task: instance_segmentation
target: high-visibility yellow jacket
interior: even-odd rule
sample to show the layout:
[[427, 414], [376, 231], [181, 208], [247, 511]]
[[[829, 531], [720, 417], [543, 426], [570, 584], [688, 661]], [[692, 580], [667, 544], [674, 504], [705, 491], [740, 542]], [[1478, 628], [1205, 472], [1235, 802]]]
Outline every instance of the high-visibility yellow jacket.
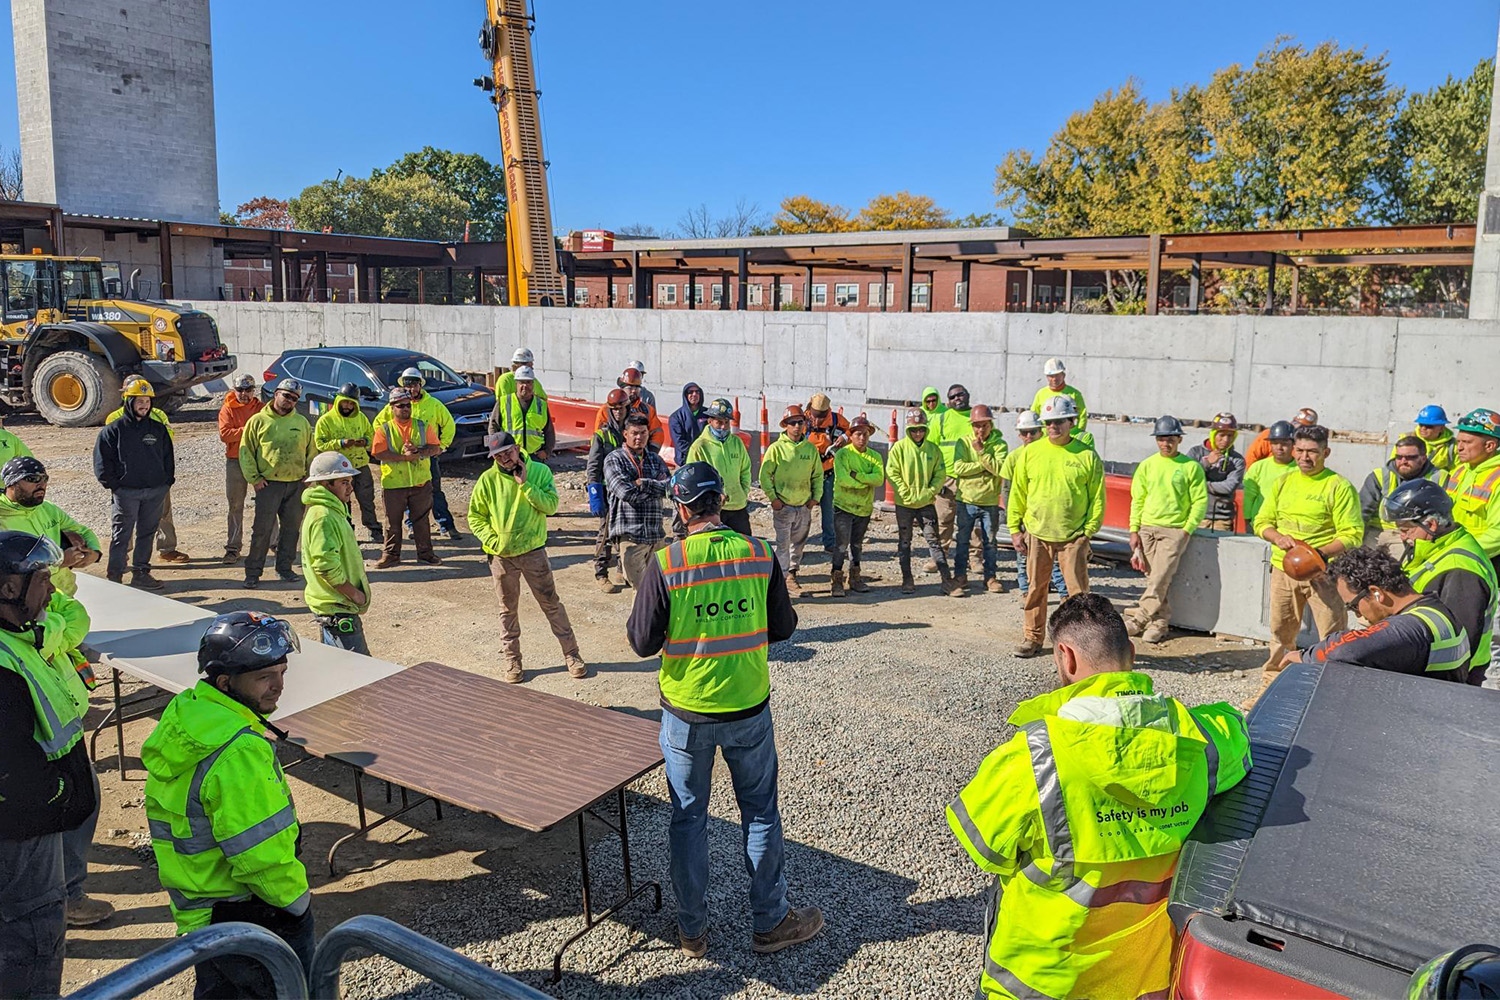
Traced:
[[312, 458], [317, 454], [312, 427], [305, 417], [294, 410], [285, 416], [277, 415], [271, 407], [267, 406], [247, 421], [243, 432], [238, 460], [247, 483], [252, 486], [262, 481], [295, 482], [305, 478]]
[[733, 431], [722, 441], [714, 437], [710, 428], [706, 427], [688, 450], [685, 462], [707, 462], [719, 472], [725, 487], [722, 509], [730, 512], [747, 508], [750, 483], [750, 458], [744, 443]]
[[970, 417], [971, 410], [946, 407], [938, 416], [934, 425], [929, 433], [942, 452], [948, 477], [955, 477], [954, 465], [958, 442], [971, 440], [973, 436], [973, 429]]
[[[1450, 472], [1457, 463], [1455, 450], [1456, 446], [1456, 439], [1451, 429], [1445, 428], [1441, 436], [1432, 440], [1421, 438], [1418, 427], [1414, 427], [1412, 434], [1421, 439], [1425, 447], [1429, 461], [1438, 468]], [[1396, 452], [1394, 445], [1388, 458], [1394, 459]]]
[[[103, 552], [100, 542], [94, 531], [74, 519], [54, 503], [45, 500], [34, 507], [28, 507], [14, 502], [0, 492], [0, 530], [21, 531], [51, 539], [61, 548], [65, 547], [62, 537], [62, 531], [72, 531], [82, 536], [90, 548]], [[51, 568], [52, 581], [56, 589], [70, 596], [76, 593], [76, 577], [73, 569], [58, 565]]]
[[49, 600], [45, 613], [40, 623], [42, 627], [42, 642], [39, 648], [42, 657], [58, 674], [71, 699], [78, 718], [83, 719], [89, 708], [89, 690], [96, 685], [92, 669], [78, 647], [91, 628], [91, 619], [85, 607], [76, 598], [56, 590]]
[[[336, 404], [321, 415], [314, 428], [314, 441], [318, 452], [334, 451], [344, 455], [357, 470], [370, 465], [370, 448], [373, 444], [373, 424], [356, 405], [353, 415], [346, 417], [339, 413]], [[366, 445], [345, 444], [346, 442], [364, 440]]]
[[493, 464], [478, 479], [471, 495], [468, 518], [470, 525], [484, 552], [492, 556], [511, 557], [522, 555], [545, 545], [547, 538], [546, 518], [557, 511], [559, 502], [552, 473], [545, 464], [527, 460], [525, 483], [517, 483], [513, 476]]
[[[494, 393], [497, 398], [503, 395], [516, 393], [516, 383], [514, 371], [506, 371], [499, 378], [494, 389]], [[547, 399], [547, 394], [540, 380], [533, 380], [533, 390], [536, 396], [543, 399]]]
[[[1049, 398], [1059, 395], [1066, 395], [1074, 400], [1079, 414], [1074, 429], [1075, 433], [1086, 431], [1087, 421], [1087, 408], [1081, 391], [1071, 384], [1065, 384], [1061, 390], [1053, 390], [1047, 385], [1043, 385], [1034, 396], [1031, 407], [1032, 411], [1040, 416], [1042, 406]], [[1092, 446], [1092, 438], [1087, 442]]]
[[546, 428], [550, 418], [547, 400], [542, 396], [534, 396], [529, 404], [523, 404], [517, 394], [511, 393], [498, 396], [494, 412], [498, 418], [498, 429], [511, 433], [521, 450], [529, 456], [545, 447]]
[[1190, 709], [1174, 699], [1153, 693], [1150, 677], [1136, 672], [1101, 673], [1021, 703], [1008, 721], [1022, 730], [990, 754], [946, 811], [949, 826], [975, 864], [996, 876], [987, 915], [988, 929], [979, 996], [994, 998], [1076, 998], [1133, 1000], [1168, 990], [1174, 931], [1165, 907], [1180, 848], [1212, 797], [1240, 782], [1251, 766], [1248, 737], [1241, 712], [1224, 702]]
[[[351, 524], [349, 507], [322, 483], [313, 483], [303, 492], [302, 501], [306, 508], [300, 531], [301, 556], [304, 573], [304, 598], [309, 610], [317, 615], [362, 614], [368, 610], [372, 595], [361, 552]], [[363, 604], [356, 604], [334, 588], [342, 584], [353, 584], [366, 595]]]
[[901, 507], [920, 509], [933, 503], [936, 496], [946, 482], [946, 469], [941, 451], [933, 441], [929, 430], [928, 436], [920, 445], [908, 434], [890, 448], [886, 461], [886, 474], [891, 484], [896, 504]]
[[[374, 425], [374, 436], [372, 440], [372, 455], [388, 452], [402, 453], [406, 445], [411, 444], [416, 450], [440, 444], [435, 426], [414, 417], [403, 423], [393, 417], [387, 421], [377, 420]], [[380, 466], [382, 489], [398, 489], [422, 486], [432, 480], [430, 460], [393, 460], [388, 457]]]
[[256, 898], [297, 915], [305, 911], [310, 901], [307, 874], [295, 851], [300, 830], [290, 790], [265, 727], [254, 712], [204, 681], [175, 696], [142, 747], [141, 758], [147, 772], [145, 808], [159, 875], [180, 934], [209, 925], [214, 903]]
[[955, 443], [952, 450], [953, 460], [948, 473], [957, 479], [957, 499], [961, 502], [986, 507], [993, 507], [999, 504], [1001, 488], [1001, 472], [1008, 458], [1009, 448], [1000, 432], [992, 430], [980, 450], [976, 450], [972, 435]]
[[[451, 413], [444, 404], [429, 393], [424, 392], [420, 398], [413, 402], [411, 416], [413, 420], [421, 420], [435, 428], [439, 444], [446, 450], [453, 442], [456, 432], [456, 424]], [[393, 412], [387, 403], [371, 423], [378, 425], [393, 418]]]
[[834, 455], [834, 504], [837, 509], [860, 517], [869, 517], [873, 511], [874, 493], [885, 483], [884, 461], [879, 453], [868, 447], [863, 451], [859, 451], [851, 444], [839, 449]]
[[[1364, 530], [1358, 497], [1351, 483], [1326, 467], [1316, 474], [1308, 475], [1297, 469], [1280, 478], [1269, 490], [1254, 522], [1255, 535], [1262, 536], [1269, 527], [1318, 549], [1339, 539], [1350, 549], [1362, 545]], [[1271, 551], [1273, 567], [1282, 569], [1285, 551], [1273, 545]]]
[[[1394, 530], [1397, 525], [1384, 519], [1382, 512], [1384, 500], [1403, 481], [1396, 470], [1394, 458], [1382, 466], [1373, 470], [1366, 478], [1359, 492], [1362, 514], [1367, 526], [1375, 530]], [[1447, 472], [1429, 462], [1421, 477], [1446, 488], [1449, 477]]]
[[786, 505], [795, 507], [820, 502], [823, 491], [823, 477], [821, 456], [816, 447], [807, 439], [795, 443], [785, 436], [781, 436], [769, 446], [762, 460], [760, 483], [768, 501], [773, 502], [779, 499]]
[[1500, 503], [1495, 502], [1496, 492], [1500, 490], [1500, 452], [1476, 466], [1464, 465], [1456, 468], [1447, 488], [1454, 501], [1453, 518], [1472, 534], [1492, 560], [1500, 559]]
[[[1497, 608], [1500, 604], [1500, 580], [1493, 562], [1476, 540], [1465, 528], [1460, 526], [1433, 540], [1417, 540], [1412, 545], [1409, 557], [1403, 565], [1413, 587], [1420, 592], [1442, 600], [1444, 585], [1441, 578], [1450, 573], [1469, 573], [1479, 578], [1487, 592], [1488, 602], [1477, 624], [1478, 635], [1467, 635], [1472, 654], [1469, 664], [1472, 669], [1489, 665], [1492, 656], [1493, 634]], [[1467, 633], [1472, 626], [1461, 623]]]
[[[80, 706], [77, 689], [82, 684], [49, 661], [29, 635], [0, 629], [0, 670], [8, 669], [20, 675], [26, 683], [32, 704], [34, 721], [32, 737], [47, 759], [55, 761], [65, 756], [80, 740], [83, 730], [83, 714], [87, 706], [87, 694], [85, 690]], [[48, 616], [52, 614], [52, 604], [48, 605]]]
[[1191, 535], [1203, 519], [1207, 506], [1207, 491], [1205, 470], [1199, 462], [1180, 453], [1169, 459], [1158, 453], [1138, 464], [1132, 478], [1129, 528], [1134, 533], [1143, 525], [1162, 526], [1181, 529]]
[[1289, 459], [1286, 463], [1280, 463], [1271, 458], [1249, 465], [1243, 478], [1242, 495], [1243, 514], [1247, 532], [1254, 534], [1254, 523], [1268, 490], [1283, 476], [1298, 469], [1295, 461]]
[[[164, 411], [154, 406], [148, 412], [148, 416], [164, 426], [168, 430], [169, 436], [175, 438], [175, 433], [168, 414]], [[123, 405], [106, 416], [104, 423], [107, 425], [123, 417], [124, 409]], [[24, 454], [30, 454], [29, 450]]]
[[1104, 476], [1102, 460], [1091, 447], [1075, 439], [1062, 446], [1055, 445], [1045, 436], [1018, 450], [1012, 470], [1012, 484], [1007, 507], [1007, 528], [1013, 534], [1024, 531], [1048, 542], [1067, 542], [1082, 536], [1092, 536], [1100, 530], [1104, 512]]
[[0, 467], [14, 457], [34, 457], [32, 451], [18, 436], [6, 429], [0, 427]]

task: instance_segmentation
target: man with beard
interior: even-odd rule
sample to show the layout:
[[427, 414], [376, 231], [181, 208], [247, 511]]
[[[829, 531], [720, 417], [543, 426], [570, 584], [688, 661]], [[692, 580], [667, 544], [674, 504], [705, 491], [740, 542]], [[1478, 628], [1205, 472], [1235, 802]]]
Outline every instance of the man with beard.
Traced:
[[102, 556], [102, 547], [95, 532], [46, 499], [49, 478], [44, 464], [32, 456], [17, 456], [0, 467], [0, 480], [5, 490], [0, 499], [0, 530], [19, 531], [51, 539], [62, 551], [62, 559], [52, 570], [52, 579], [57, 590], [71, 597], [77, 593], [74, 569], [95, 564]]
[[247, 485], [254, 491], [254, 514], [249, 551], [245, 563], [245, 587], [257, 588], [270, 545], [272, 530], [280, 523], [275, 565], [277, 575], [283, 581], [296, 582], [293, 565], [302, 515], [301, 492], [309, 464], [316, 453], [312, 425], [295, 409], [302, 393], [301, 383], [286, 377], [277, 384], [270, 404], [248, 420], [242, 436], [239, 460]]
[[353, 497], [359, 504], [362, 522], [374, 542], [383, 542], [383, 534], [375, 504], [373, 474], [370, 468], [370, 450], [373, 440], [373, 426], [360, 407], [358, 385], [350, 381], [341, 386], [332, 406], [320, 416], [314, 428], [314, 443], [319, 452], [335, 451], [347, 458], [356, 472], [352, 482]]

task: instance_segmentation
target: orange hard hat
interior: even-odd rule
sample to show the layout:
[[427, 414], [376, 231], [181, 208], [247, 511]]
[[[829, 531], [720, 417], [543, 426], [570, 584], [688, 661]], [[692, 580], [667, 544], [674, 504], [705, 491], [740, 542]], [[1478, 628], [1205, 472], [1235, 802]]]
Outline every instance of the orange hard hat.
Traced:
[[610, 407], [624, 406], [627, 402], [627, 397], [622, 389], [617, 388], [609, 392], [606, 397], [606, 405]]
[[1311, 407], [1306, 407], [1299, 410], [1293, 418], [1291, 422], [1297, 426], [1313, 426], [1319, 424], [1319, 417], [1317, 411]]
[[633, 386], [637, 387], [641, 386], [641, 373], [637, 370], [633, 368], [626, 368], [617, 383], [621, 386]]
[[852, 434], [857, 431], [862, 430], [874, 435], [877, 431], [875, 427], [864, 413], [861, 413], [849, 422], [848, 433]]
[[972, 407], [969, 416], [971, 423], [993, 423], [993, 417], [990, 408], [983, 404], [977, 404]]
[[785, 427], [792, 421], [800, 421], [805, 422], [806, 418], [802, 406], [793, 403], [786, 408], [780, 420], [780, 426]]
[[1283, 571], [1294, 580], [1301, 582], [1310, 580], [1322, 574], [1327, 568], [1326, 562], [1319, 552], [1303, 541], [1297, 540], [1291, 549], [1287, 550], [1283, 558]]

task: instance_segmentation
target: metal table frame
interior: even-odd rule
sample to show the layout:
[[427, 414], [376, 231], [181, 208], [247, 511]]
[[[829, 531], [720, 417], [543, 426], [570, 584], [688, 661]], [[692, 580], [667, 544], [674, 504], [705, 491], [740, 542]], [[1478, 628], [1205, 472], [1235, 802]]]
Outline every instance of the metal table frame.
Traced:
[[166, 702], [161, 702], [143, 710], [127, 714], [125, 709], [150, 702], [157, 702], [164, 697], [168, 702], [175, 694], [147, 682], [146, 686], [155, 690], [126, 700], [122, 697], [121, 669], [111, 666], [112, 678], [113, 706], [91, 733], [89, 749], [90, 759], [98, 762], [97, 744], [100, 734], [113, 723], [117, 740], [117, 764], [122, 781], [128, 780], [125, 759], [124, 736], [124, 724], [155, 715], [165, 707]]

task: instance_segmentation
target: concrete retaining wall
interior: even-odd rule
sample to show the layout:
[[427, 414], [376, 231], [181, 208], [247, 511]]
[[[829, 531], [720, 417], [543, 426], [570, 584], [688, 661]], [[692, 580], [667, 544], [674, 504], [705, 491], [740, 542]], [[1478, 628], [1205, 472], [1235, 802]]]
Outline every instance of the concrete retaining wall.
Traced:
[[[663, 410], [674, 409], [682, 383], [697, 380], [710, 395], [740, 396], [745, 425], [758, 421], [756, 398], [765, 391], [772, 413], [822, 390], [850, 414], [866, 408], [878, 426], [888, 423], [891, 401], [914, 398], [925, 385], [967, 384], [975, 400], [1014, 410], [1027, 407], [1040, 384], [1043, 359], [1060, 355], [1093, 412], [1143, 419], [1169, 411], [1185, 419], [1205, 419], [1227, 409], [1246, 421], [1270, 422], [1311, 404], [1334, 430], [1395, 440], [1421, 406], [1438, 401], [1452, 414], [1480, 405], [1498, 405], [1489, 364], [1500, 351], [1500, 322], [1352, 317], [1113, 317], [1060, 314], [900, 314], [505, 308], [392, 304], [325, 304], [204, 301], [194, 304], [217, 317], [225, 342], [256, 375], [284, 349], [322, 344], [384, 344], [428, 351], [458, 368], [482, 372], [507, 361], [521, 344], [536, 352], [538, 373], [551, 392], [600, 399], [629, 360], [643, 359]], [[1099, 421], [1091, 424], [1106, 459], [1135, 462], [1153, 451], [1147, 424]], [[1387, 454], [1389, 445], [1336, 442], [1330, 465], [1358, 481]], [[1000, 428], [1013, 439], [1010, 421], [1002, 416]]]

